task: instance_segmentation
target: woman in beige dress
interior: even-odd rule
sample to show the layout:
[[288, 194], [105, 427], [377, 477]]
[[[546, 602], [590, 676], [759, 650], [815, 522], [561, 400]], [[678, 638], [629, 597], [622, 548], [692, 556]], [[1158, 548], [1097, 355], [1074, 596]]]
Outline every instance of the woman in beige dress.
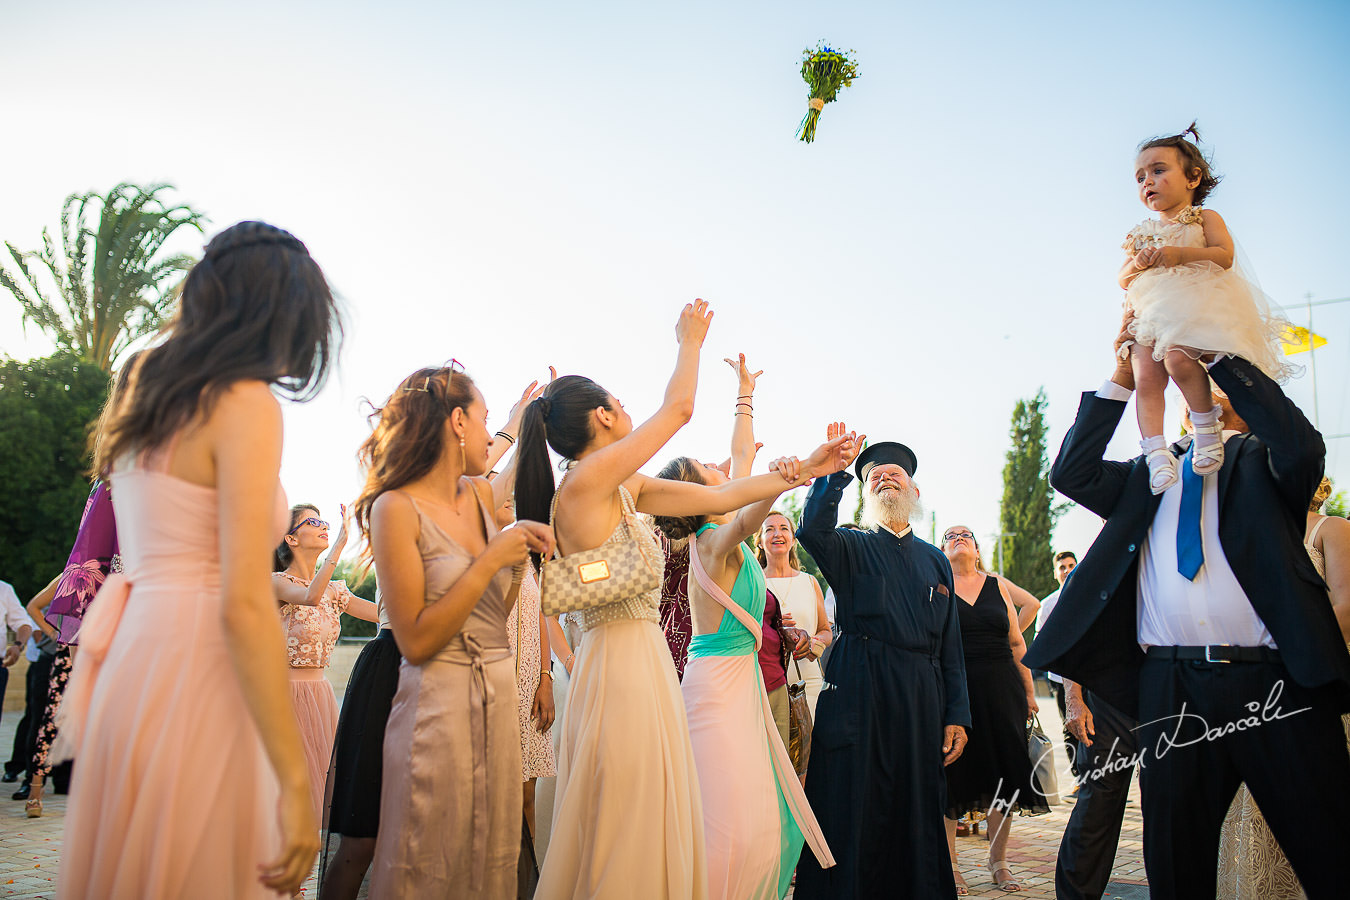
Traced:
[[[590, 379], [573, 375], [554, 380], [526, 411], [519, 443], [516, 514], [537, 520], [557, 508], [553, 523], [563, 555], [633, 540], [653, 577], [653, 590], [581, 612], [582, 641], [576, 653], [560, 738], [553, 828], [535, 900], [566, 898], [707, 898], [709, 890], [700, 792], [679, 683], [659, 618], [661, 555], [653, 531], [635, 512], [674, 516], [724, 513], [782, 493], [785, 474], [772, 473], [713, 486], [655, 479], [638, 472], [692, 416], [701, 346], [711, 318], [706, 302], [687, 303], [677, 323], [678, 358], [660, 410], [637, 428], [618, 400]], [[853, 436], [842, 434], [818, 449], [802, 467], [802, 478], [826, 471]], [[572, 464], [562, 484], [555, 489], [549, 447]]]
[[[1216, 897], [1222, 900], [1301, 900], [1306, 896], [1292, 868], [1244, 783], [1240, 788], [1226, 817], [1221, 834], [1219, 865]], [[1344, 638], [1350, 643], [1350, 521], [1318, 512], [1331, 494], [1331, 482], [1324, 478], [1310, 505], [1305, 533], [1304, 546], [1318, 572], [1326, 581], [1331, 602]], [[1348, 743], [1350, 739], [1350, 714], [1344, 717]]]
[[515, 897], [521, 821], [521, 766], [514, 666], [507, 635], [508, 595], [513, 594], [513, 569], [523, 577], [527, 551], [550, 552], [553, 540], [546, 526], [525, 521], [498, 532], [492, 512], [504, 502], [484, 477], [492, 443], [486, 424], [487, 409], [480, 392], [461, 370], [446, 367], [421, 369], [403, 381], [377, 415], [376, 427], [359, 454], [368, 475], [354, 512], [379, 572], [381, 596], [403, 659], [385, 736], [380, 818], [370, 895], [382, 898], [480, 898], [502, 900]]

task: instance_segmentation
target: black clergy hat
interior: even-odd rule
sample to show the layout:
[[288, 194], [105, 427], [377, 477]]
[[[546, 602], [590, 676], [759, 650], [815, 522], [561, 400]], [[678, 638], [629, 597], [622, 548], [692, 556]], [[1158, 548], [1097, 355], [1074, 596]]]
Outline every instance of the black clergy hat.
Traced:
[[865, 481], [870, 468], [879, 464], [892, 464], [901, 466], [912, 478], [917, 468], [917, 458], [911, 449], [902, 444], [894, 442], [881, 442], [867, 446], [859, 456], [855, 464], [855, 471], [859, 479]]

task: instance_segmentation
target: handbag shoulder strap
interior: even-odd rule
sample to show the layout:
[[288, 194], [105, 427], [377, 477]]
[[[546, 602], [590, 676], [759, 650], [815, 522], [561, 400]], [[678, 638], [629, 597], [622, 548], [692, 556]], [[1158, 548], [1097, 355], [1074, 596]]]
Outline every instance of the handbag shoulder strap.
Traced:
[[697, 545], [697, 534], [691, 534], [689, 540], [690, 562], [690, 570], [693, 574], [697, 583], [707, 595], [729, 612], [754, 636], [756, 652], [760, 649], [763, 638], [762, 623], [755, 620], [753, 616], [729, 597], [706, 572], [699, 557]]

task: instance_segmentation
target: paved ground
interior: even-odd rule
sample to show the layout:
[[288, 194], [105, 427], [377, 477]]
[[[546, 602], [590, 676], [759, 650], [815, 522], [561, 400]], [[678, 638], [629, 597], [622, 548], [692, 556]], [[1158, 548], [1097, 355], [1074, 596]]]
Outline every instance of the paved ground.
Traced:
[[[45, 815], [39, 819], [25, 819], [23, 804], [9, 799], [14, 786], [6, 785], [0, 800], [0, 898], [49, 898], [55, 896], [54, 884], [59, 863], [62, 826], [66, 797], [49, 795], [44, 799]], [[1064, 802], [1042, 817], [1014, 820], [1008, 856], [1025, 889], [1016, 896], [1041, 899], [1054, 897], [1054, 868], [1060, 838], [1072, 804]], [[1120, 890], [1108, 892], [1107, 897], [1134, 900], [1147, 897], [1143, 864], [1137, 781], [1133, 787], [1113, 873], [1113, 882]], [[994, 886], [984, 866], [988, 856], [988, 845], [982, 836], [957, 839], [962, 871], [971, 887], [971, 897], [1008, 897]], [[6, 712], [0, 720], [0, 747], [8, 753], [19, 716], [17, 712]], [[1041, 719], [1047, 733], [1057, 737], [1061, 728], [1052, 700], [1044, 698]], [[301, 895], [309, 899], [317, 896], [312, 878]], [[1063, 746], [1057, 751], [1057, 761], [1064, 766]], [[1066, 775], [1061, 775], [1062, 783], [1068, 784]], [[340, 676], [345, 683], [345, 667]]]

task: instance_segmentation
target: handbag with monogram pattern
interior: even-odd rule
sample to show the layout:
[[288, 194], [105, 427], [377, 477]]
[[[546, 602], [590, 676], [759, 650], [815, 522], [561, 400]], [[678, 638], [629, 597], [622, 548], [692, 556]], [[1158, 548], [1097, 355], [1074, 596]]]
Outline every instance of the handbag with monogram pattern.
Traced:
[[[659, 590], [664, 566], [653, 567], [633, 533], [631, 521], [637, 514], [628, 491], [621, 486], [620, 492], [625, 538], [561, 557], [555, 547], [555, 557], [543, 563], [540, 580], [542, 614], [550, 617], [618, 602]], [[560, 485], [550, 511], [550, 526], [552, 528]]]

